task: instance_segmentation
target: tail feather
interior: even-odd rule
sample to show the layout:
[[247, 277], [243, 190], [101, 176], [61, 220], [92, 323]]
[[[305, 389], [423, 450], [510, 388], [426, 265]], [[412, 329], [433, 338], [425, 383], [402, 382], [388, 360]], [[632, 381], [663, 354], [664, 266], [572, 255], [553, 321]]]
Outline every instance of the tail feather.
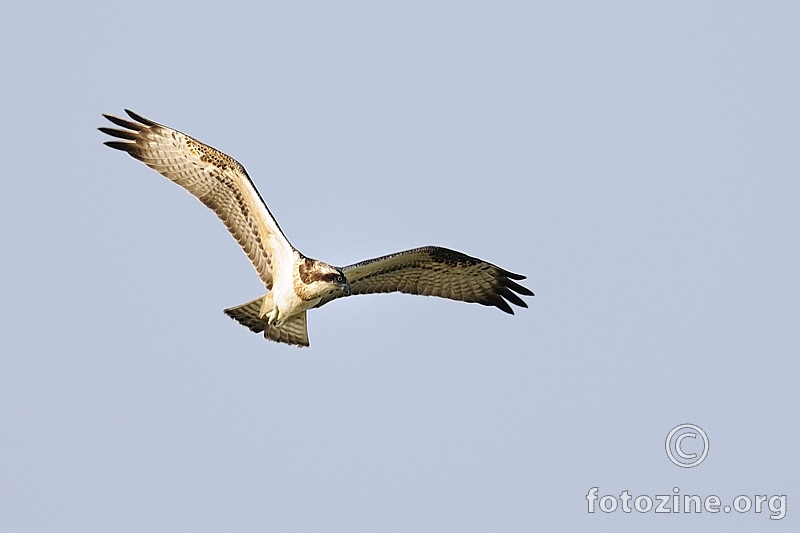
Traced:
[[301, 313], [279, 327], [269, 325], [266, 319], [259, 316], [265, 295], [241, 305], [224, 310], [225, 314], [256, 333], [264, 333], [264, 337], [272, 341], [305, 347], [309, 346], [306, 318], [306, 312]]

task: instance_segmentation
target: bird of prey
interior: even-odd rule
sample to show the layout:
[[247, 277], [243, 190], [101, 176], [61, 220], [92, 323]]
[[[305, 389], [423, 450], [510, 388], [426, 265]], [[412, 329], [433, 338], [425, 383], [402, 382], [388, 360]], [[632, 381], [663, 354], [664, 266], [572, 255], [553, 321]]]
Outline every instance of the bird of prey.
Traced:
[[439, 297], [497, 307], [506, 313], [514, 314], [508, 302], [524, 308], [528, 305], [517, 295], [534, 296], [530, 290], [515, 282], [526, 278], [477, 258], [446, 248], [428, 246], [392, 254], [339, 268], [305, 256], [292, 246], [285, 236], [242, 165], [229, 156], [185, 134], [125, 110], [132, 121], [105, 114], [105, 118], [122, 129], [100, 127], [100, 131], [118, 139], [105, 142], [106, 146], [123, 151], [182, 187], [216, 213], [247, 255], [268, 292], [248, 303], [224, 310], [226, 314], [246, 327], [270, 340], [299, 346], [309, 346], [305, 312], [341, 297], [359, 294], [398, 292]]

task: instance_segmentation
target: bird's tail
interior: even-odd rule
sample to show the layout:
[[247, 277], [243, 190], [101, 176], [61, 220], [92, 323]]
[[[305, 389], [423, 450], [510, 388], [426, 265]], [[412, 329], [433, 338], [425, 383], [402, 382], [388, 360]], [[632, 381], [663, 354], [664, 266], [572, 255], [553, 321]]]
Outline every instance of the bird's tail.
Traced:
[[256, 333], [263, 332], [265, 338], [278, 342], [301, 346], [309, 346], [305, 311], [279, 327], [268, 324], [266, 318], [260, 316], [263, 302], [265, 295], [239, 306], [223, 310], [225, 314]]

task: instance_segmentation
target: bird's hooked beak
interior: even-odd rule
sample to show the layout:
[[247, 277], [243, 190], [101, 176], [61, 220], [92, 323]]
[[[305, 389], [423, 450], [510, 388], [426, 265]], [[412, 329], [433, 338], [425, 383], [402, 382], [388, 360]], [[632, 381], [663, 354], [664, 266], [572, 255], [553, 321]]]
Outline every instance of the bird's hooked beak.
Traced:
[[345, 281], [343, 285], [341, 286], [345, 296], [350, 296], [351, 294], [351, 287], [349, 283], [350, 282]]

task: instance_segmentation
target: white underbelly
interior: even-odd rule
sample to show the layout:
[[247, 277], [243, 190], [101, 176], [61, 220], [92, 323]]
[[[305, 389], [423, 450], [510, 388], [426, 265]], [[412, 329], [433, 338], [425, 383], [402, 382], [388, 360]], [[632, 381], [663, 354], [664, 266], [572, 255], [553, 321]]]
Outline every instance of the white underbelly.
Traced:
[[273, 286], [273, 304], [278, 310], [277, 318], [279, 323], [284, 323], [290, 318], [318, 304], [321, 298], [317, 298], [310, 300], [302, 300], [296, 293], [291, 283], [284, 283], [277, 279]]

